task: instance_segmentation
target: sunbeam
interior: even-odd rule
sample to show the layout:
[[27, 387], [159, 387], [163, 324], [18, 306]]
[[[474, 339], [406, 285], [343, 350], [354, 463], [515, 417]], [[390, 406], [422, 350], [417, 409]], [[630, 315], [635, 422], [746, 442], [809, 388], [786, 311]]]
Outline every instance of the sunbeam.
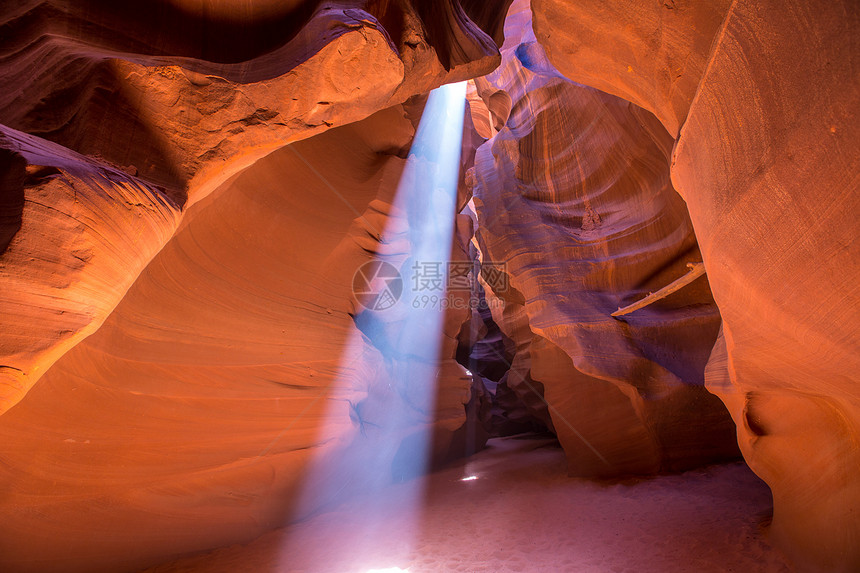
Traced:
[[[382, 242], [395, 235], [408, 241], [408, 258], [397, 268], [382, 255], [358, 269], [353, 286], [360, 311], [355, 314], [356, 332], [347, 342], [338, 375], [328, 392], [329, 414], [325, 418], [332, 427], [321, 428], [320, 434], [330, 447], [317, 449], [307, 472], [300, 502], [292, 519], [303, 519], [329, 504], [342, 501], [350, 495], [377, 496], [351, 532], [363, 540], [359, 549], [343, 547], [342, 551], [356, 551], [354, 561], [357, 571], [371, 563], [405, 563], [420, 525], [423, 497], [423, 480], [430, 454], [445, 303], [446, 289], [445, 276], [452, 246], [465, 104], [465, 82], [440, 87], [430, 93], [399, 183], [387, 228], [380, 238]], [[377, 533], [394, 519], [400, 524], [401, 539], [393, 556], [377, 550]], [[371, 384], [374, 372], [365, 365], [367, 353], [379, 353], [391, 384]], [[286, 540], [280, 563], [287, 565], [296, 540]], [[343, 421], [347, 412], [353, 427], [344, 439]], [[401, 482], [394, 492], [385, 489], [394, 482]], [[338, 552], [336, 541], [329, 549]]]

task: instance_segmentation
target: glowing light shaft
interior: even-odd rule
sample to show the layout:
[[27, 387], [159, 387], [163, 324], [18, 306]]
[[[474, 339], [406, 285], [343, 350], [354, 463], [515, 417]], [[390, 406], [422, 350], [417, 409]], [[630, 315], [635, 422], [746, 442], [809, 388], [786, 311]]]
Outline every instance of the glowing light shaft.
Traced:
[[[361, 335], [352, 337], [343, 352], [343, 361], [336, 386], [360, 388], [365, 397], [356, 403], [330, 398], [330, 404], [349, 403], [350, 417], [361, 426], [355, 437], [336, 454], [313, 460], [306, 480], [308, 484], [298, 505], [304, 514], [324, 501], [337, 499], [348, 485], [359, 487], [375, 497], [374, 510], [363, 514], [360, 533], [362, 551], [372, 549], [382, 524], [392, 519], [403, 520], [401, 531], [411, 538], [399, 545], [398, 555], [388, 555], [388, 563], [407, 560], [415, 537], [420, 528], [423, 481], [417, 478], [426, 472], [431, 444], [431, 430], [435, 412], [439, 352], [441, 348], [444, 311], [436, 306], [418, 307], [411, 304], [417, 294], [414, 283], [406, 278], [415, 262], [433, 262], [445, 270], [449, 261], [454, 227], [467, 84], [462, 82], [439, 88], [430, 93], [396, 193], [393, 212], [404, 214], [410, 257], [400, 268], [405, 292], [394, 305], [368, 309], [355, 317], [356, 324], [370, 340], [372, 349]], [[388, 371], [389, 387], [374, 387], [380, 380], [361, 379], [363, 352], [379, 352]], [[291, 550], [288, 543], [283, 549], [283, 561], [288, 562]], [[394, 491], [385, 491], [393, 481], [401, 481]], [[341, 430], [321, 428], [322, 436]], [[404, 569], [390, 568], [370, 571], [409, 571]], [[377, 340], [373, 335], [374, 330], [381, 334]]]
[[[466, 89], [465, 82], [440, 87], [429, 95], [407, 162], [395, 202], [395, 208], [407, 214], [411, 257], [406, 265], [433, 263], [444, 269], [449, 261], [454, 226]], [[408, 369], [397, 376], [405, 386], [406, 401], [411, 407], [397, 413], [408, 418], [402, 420], [404, 425], [426, 424], [432, 420], [436, 394], [437, 361], [441, 343], [444, 314], [438, 307], [409, 304], [420, 294], [412, 281], [408, 281], [408, 289], [401, 301], [404, 315], [397, 354], [411, 358], [399, 363]], [[429, 453], [430, 435], [413, 437], [408, 452], [401, 449], [395, 463], [406, 478], [424, 473]], [[410, 272], [410, 268], [403, 268], [401, 272]]]

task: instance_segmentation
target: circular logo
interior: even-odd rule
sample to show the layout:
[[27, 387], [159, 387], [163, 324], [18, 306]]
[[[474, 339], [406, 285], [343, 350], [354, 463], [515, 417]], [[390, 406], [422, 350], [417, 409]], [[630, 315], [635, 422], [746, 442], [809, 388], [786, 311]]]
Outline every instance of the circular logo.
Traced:
[[383, 261], [373, 260], [362, 265], [355, 273], [352, 286], [353, 293], [359, 303], [364, 307], [370, 310], [384, 310], [393, 306], [399, 299], [403, 290], [403, 281], [397, 268], [391, 264]]

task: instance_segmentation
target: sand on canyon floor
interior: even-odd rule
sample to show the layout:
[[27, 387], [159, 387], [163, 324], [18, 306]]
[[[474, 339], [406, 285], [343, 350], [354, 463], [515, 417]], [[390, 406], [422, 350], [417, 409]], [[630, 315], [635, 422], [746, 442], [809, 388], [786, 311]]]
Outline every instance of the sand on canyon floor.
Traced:
[[768, 543], [762, 524], [767, 522], [772, 507], [769, 489], [742, 463], [718, 465], [677, 475], [602, 483], [568, 477], [564, 454], [555, 441], [533, 435], [490, 440], [487, 449], [449, 468], [431, 474], [423, 480], [424, 498], [415, 504], [415, 483], [390, 485], [381, 495], [366, 496], [326, 510], [304, 521], [271, 532], [246, 545], [233, 546], [149, 568], [149, 573], [210, 572], [306, 572], [366, 573], [375, 571], [420, 573], [425, 572], [586, 572], [591, 573], [706, 572], [791, 572], [786, 560]]

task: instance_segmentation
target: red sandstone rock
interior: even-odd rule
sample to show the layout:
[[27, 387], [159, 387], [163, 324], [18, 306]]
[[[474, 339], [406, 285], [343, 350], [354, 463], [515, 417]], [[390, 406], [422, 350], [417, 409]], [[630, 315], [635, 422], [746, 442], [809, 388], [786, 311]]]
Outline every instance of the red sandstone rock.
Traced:
[[[182, 552], [247, 539], [289, 517], [311, 450], [343, 455], [340, 445], [362, 446], [362, 428], [403, 398], [385, 390], [392, 379], [378, 352], [380, 341], [354, 330], [348, 291], [352, 271], [371, 253], [403, 258], [396, 236], [384, 247], [372, 231], [398, 219], [389, 204], [411, 130], [396, 104], [442, 83], [486, 73], [498, 62], [500, 6], [477, 1], [340, 3], [212, 2], [105, 2], [31, 1], [3, 7], [0, 22], [0, 282], [0, 484], [3, 490], [0, 565], [13, 570], [134, 568]], [[483, 256], [511, 261], [505, 311], [496, 317], [517, 346], [508, 382], [535, 414], [554, 426], [581, 473], [599, 474], [674, 468], [719, 455], [725, 444], [685, 412], [710, 412], [720, 435], [726, 423], [698, 385], [718, 320], [703, 279], [617, 324], [607, 314], [676, 279], [696, 253], [694, 227], [723, 323], [705, 378], [737, 421], [740, 446], [750, 465], [775, 491], [774, 537], [807, 570], [858, 569], [858, 461], [857, 222], [859, 13], [854, 2], [643, 3], [534, 0], [536, 37], [511, 41], [503, 71], [476, 81], [470, 104], [477, 130], [464, 143], [467, 164], [477, 137], [503, 130], [478, 156], [474, 173], [460, 177], [477, 185]], [[467, 315], [446, 316], [440, 396], [414, 427], [386, 427], [405, 441], [417, 427], [433, 427], [440, 459], [461, 436], [468, 381], [451, 358]], [[350, 339], [359, 340], [348, 381], [320, 400]], [[357, 213], [330, 200], [314, 169], [348, 187]], [[282, 146], [385, 109], [378, 117], [263, 157]], [[539, 51], [538, 39], [563, 75], [644, 107], [559, 80]], [[616, 465], [607, 472], [577, 433]], [[665, 175], [674, 137], [671, 179], [688, 204], [679, 201]], [[398, 331], [394, 320], [380, 325], [387, 338]], [[30, 397], [14, 405], [49, 367]], [[522, 380], [545, 394], [550, 410]], [[529, 27], [520, 11], [510, 25]], [[303, 192], [276, 193], [287, 182]], [[472, 234], [461, 219], [458, 238]]]
[[[255, 2], [240, 10], [230, 2], [219, 2], [202, 9], [198, 3], [144, 2], [109, 3], [97, 1], [32, 0], [0, 10], [0, 84], [16, 88], [0, 90], [0, 124], [60, 144], [52, 146], [31, 137], [28, 142], [47, 150], [32, 169], [73, 164], [69, 150], [102, 160], [135, 178], [127, 184], [167, 197], [175, 210], [187, 208], [252, 163], [286, 144], [362, 118], [444, 83], [462, 80], [492, 69], [499, 60], [493, 40], [466, 15], [471, 12], [495, 36], [499, 22], [487, 10], [449, 0], [430, 11], [406, 2], [341, 4]], [[134, 209], [115, 209], [128, 192], [103, 183], [88, 214], [59, 203], [53, 215], [71, 225], [86, 223], [96, 234], [103, 227], [134, 246], [65, 265], [46, 243], [25, 238], [29, 232], [50, 233], [31, 208], [25, 207], [23, 228], [9, 246], [4, 273], [19, 285], [0, 310], [5, 322], [19, 326], [0, 335], [0, 413], [14, 405], [58, 357], [99, 326], [144, 266], [169, 238], [176, 222], [140, 227]], [[89, 290], [81, 300], [76, 291], [53, 283], [107, 282], [111, 288]], [[39, 259], [42, 270], [30, 272], [12, 262], [25, 256]], [[5, 245], [21, 211], [13, 207], [10, 226], [0, 227], [0, 239]], [[41, 189], [30, 187], [29, 179], [24, 186], [25, 203], [30, 206]], [[18, 202], [22, 184], [16, 180], [5, 193]], [[48, 304], [27, 295], [47, 289], [53, 294]], [[77, 313], [75, 320], [57, 319], [52, 309]], [[90, 307], [83, 314], [77, 309], [82, 303]], [[427, 38], [427, 29], [435, 30], [436, 38]]]
[[731, 0], [711, 0], [704, 2], [685, 0], [669, 0], [646, 2], [635, 0], [576, 0], [532, 0], [535, 36], [544, 48], [549, 59], [560, 72], [572, 80], [620, 97], [654, 113], [671, 135], [676, 136], [685, 118], [708, 61], [709, 51], [731, 4]]
[[774, 494], [773, 536], [799, 564], [824, 571], [856, 571], [860, 566], [860, 451], [856, 445], [860, 434], [860, 348], [855, 330], [860, 319], [860, 290], [857, 285], [858, 241], [860, 205], [860, 117], [860, 82], [855, 70], [860, 63], [860, 11], [856, 3], [799, 3], [787, 9], [781, 2], [736, 2], [685, 122], [673, 156], [673, 180], [688, 203], [723, 322], [723, 335], [712, 359], [708, 387], [725, 401], [737, 422], [739, 443], [750, 466], [771, 486]]
[[0, 412], [18, 402], [35, 382], [60, 356], [97, 329], [148, 262], [171, 237], [179, 222], [180, 206], [162, 189], [132, 176], [101, 161], [86, 157], [47, 141], [0, 126], [0, 146], [5, 153], [3, 198], [21, 199], [15, 210], [20, 219], [20, 229], [13, 229], [7, 248], [0, 255], [0, 355]]
[[[723, 399], [737, 423], [740, 448], [751, 467], [771, 486], [774, 496], [773, 535], [805, 571], [856, 571], [860, 566], [860, 480], [857, 476], [860, 403], [857, 391], [860, 353], [856, 335], [860, 309], [857, 281], [860, 152], [859, 83], [856, 71], [860, 63], [860, 11], [856, 2], [761, 2], [741, 0], [707, 18], [702, 6], [653, 7], [669, 23], [669, 8], [682, 8], [674, 21], [685, 29], [649, 26], [656, 30], [678, 29], [666, 44], [642, 46], [643, 28], [619, 25], [605, 15], [639, 18], [629, 2], [613, 2], [595, 13], [591, 4], [534, 0], [537, 36], [558, 68], [572, 78], [640, 102], [656, 112], [667, 127], [677, 123], [681, 130], [672, 158], [672, 181], [687, 203], [715, 299], [722, 317], [722, 332], [708, 366], [707, 387]], [[695, 85], [679, 91], [665, 81], [669, 61], [690, 61]], [[634, 66], [630, 81], [624, 81], [623, 67]], [[582, 42], [582, 52], [570, 49], [573, 41]], [[636, 65], [653, 57], [654, 67]], [[672, 114], [664, 103], [678, 101]]]
[[[180, 554], [251, 539], [316, 507], [299, 506], [303, 474], [326, 456], [356, 461], [374, 447], [374, 430], [406, 438], [423, 427], [431, 427], [437, 459], [454, 451], [453, 440], [465, 440], [463, 404], [468, 400], [470, 380], [453, 360], [457, 333], [469, 312], [466, 306], [448, 312], [436, 405], [418, 413], [412, 426], [389, 427], [379, 409], [404, 409], [402, 369], [415, 367], [408, 361], [385, 362], [379, 340], [358, 331], [353, 318], [361, 309], [351, 295], [352, 277], [373, 252], [394, 263], [405, 260], [404, 223], [390, 206], [405, 160], [400, 158], [414, 132], [400, 105], [365, 120], [289, 146], [261, 160], [195, 206], [187, 214], [179, 231], [146, 267], [99, 330], [61, 357], [23, 401], [0, 417], [2, 520], [0, 527], [0, 562], [6, 570], [132, 570]], [[385, 315], [379, 335], [397, 339], [397, 318]], [[92, 165], [89, 182], [99, 176], [125, 182], [124, 175]], [[334, 465], [325, 477], [344, 481], [348, 468]], [[159, 212], [152, 206], [143, 212], [175, 222], [174, 211]], [[374, 460], [391, 465], [395, 450]]]
[[508, 16], [502, 67], [482, 80], [509, 95], [514, 105], [505, 127], [477, 152], [474, 170], [478, 239], [484, 261], [503, 262], [510, 284], [507, 290], [492, 289], [506, 304], [503, 312], [493, 313], [497, 323], [518, 345], [508, 382], [538, 403], [536, 392], [544, 392], [554, 429], [565, 448], [573, 475], [605, 476], [683, 468], [735, 454], [733, 428], [725, 409], [703, 387], [704, 368], [716, 335], [720, 319], [704, 279], [619, 322], [609, 313], [685, 274], [685, 264], [700, 257], [684, 203], [670, 185], [667, 155], [672, 140], [651, 115], [620, 99], [558, 78], [546, 63], [530, 29], [528, 3], [515, 3]]

